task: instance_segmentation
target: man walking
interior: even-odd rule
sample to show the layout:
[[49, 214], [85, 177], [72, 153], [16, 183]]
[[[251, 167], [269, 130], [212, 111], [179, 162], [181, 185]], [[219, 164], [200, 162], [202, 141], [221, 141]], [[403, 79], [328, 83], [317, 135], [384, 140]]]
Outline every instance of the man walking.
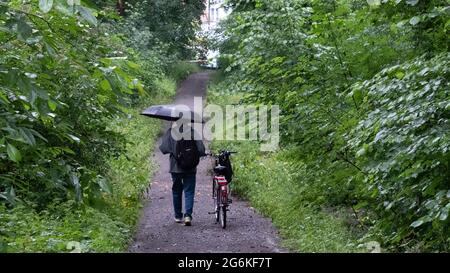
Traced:
[[[190, 226], [192, 219], [195, 191], [197, 166], [199, 162], [199, 158], [206, 155], [205, 150], [205, 146], [201, 140], [194, 140], [200, 138], [194, 138], [194, 130], [191, 130], [191, 138], [187, 139], [175, 140], [172, 135], [172, 127], [166, 131], [166, 132], [162, 139], [162, 144], [158, 147], [163, 154], [170, 154], [170, 171], [173, 183], [172, 188], [173, 201], [175, 220], [178, 223], [183, 223], [183, 217], [185, 226]], [[182, 196], [184, 190], [185, 208], [184, 215], [182, 212]]]

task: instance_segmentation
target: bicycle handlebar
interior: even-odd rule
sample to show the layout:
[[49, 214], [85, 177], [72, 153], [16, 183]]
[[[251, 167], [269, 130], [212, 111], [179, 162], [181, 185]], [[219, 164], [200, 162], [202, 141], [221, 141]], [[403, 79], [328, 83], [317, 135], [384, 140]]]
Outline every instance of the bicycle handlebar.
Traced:
[[211, 152], [210, 153], [206, 153], [207, 156], [210, 156], [217, 157], [221, 155], [227, 155], [236, 154], [239, 152], [233, 151], [220, 151], [219, 154], [215, 154]]

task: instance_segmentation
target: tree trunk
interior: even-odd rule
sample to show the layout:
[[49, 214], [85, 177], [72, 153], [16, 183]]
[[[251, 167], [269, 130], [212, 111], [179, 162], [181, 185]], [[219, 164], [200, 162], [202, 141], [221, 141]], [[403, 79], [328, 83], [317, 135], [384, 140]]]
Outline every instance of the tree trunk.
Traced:
[[125, 0], [117, 0], [117, 10], [119, 15], [121, 16], [125, 16]]

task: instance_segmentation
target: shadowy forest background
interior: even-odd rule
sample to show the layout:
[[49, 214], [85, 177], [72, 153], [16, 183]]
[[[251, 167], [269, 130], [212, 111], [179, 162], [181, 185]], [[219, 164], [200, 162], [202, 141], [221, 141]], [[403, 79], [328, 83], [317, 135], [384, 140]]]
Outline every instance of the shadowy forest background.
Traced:
[[128, 1], [2, 0], [0, 4], [0, 226], [0, 252], [88, 252], [123, 251], [132, 236], [144, 193], [155, 165], [150, 163], [149, 157], [160, 130], [160, 122], [139, 116], [141, 109], [152, 104], [168, 102], [174, 93], [177, 81], [199, 68], [181, 61], [196, 57], [191, 45], [196, 38], [195, 32], [204, 9], [203, 1], [181, 1], [171, 0]]

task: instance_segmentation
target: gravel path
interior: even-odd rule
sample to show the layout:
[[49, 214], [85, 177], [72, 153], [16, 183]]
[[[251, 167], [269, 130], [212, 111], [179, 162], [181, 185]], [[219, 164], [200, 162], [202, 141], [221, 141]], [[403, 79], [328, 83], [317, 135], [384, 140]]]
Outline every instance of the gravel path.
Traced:
[[[173, 213], [171, 193], [171, 179], [168, 170], [168, 156], [162, 155], [158, 150], [159, 140], [154, 151], [154, 162], [158, 162], [160, 166], [159, 171], [154, 175], [149, 194], [149, 200], [144, 207], [138, 229], [133, 242], [129, 248], [129, 252], [169, 253], [192, 252], [208, 253], [215, 252], [235, 252], [258, 253], [286, 252], [278, 246], [279, 240], [277, 233], [270, 220], [259, 215], [245, 202], [234, 197], [228, 216], [228, 224], [225, 230], [215, 223], [214, 216], [208, 214], [213, 208], [213, 201], [211, 197], [211, 178], [209, 171], [212, 165], [211, 158], [202, 159], [198, 168], [196, 193], [192, 226], [188, 227], [175, 223], [173, 219]], [[208, 71], [191, 75], [179, 85], [175, 102], [191, 105], [193, 96], [205, 96], [209, 75]]]

